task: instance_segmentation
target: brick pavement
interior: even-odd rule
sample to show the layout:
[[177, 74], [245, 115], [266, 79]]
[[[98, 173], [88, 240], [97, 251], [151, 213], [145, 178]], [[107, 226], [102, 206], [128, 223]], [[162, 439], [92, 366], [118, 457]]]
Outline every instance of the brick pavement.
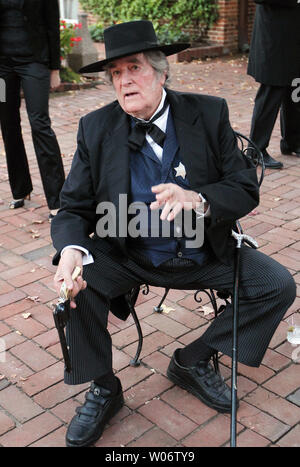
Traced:
[[[35, 158], [26, 114], [22, 103], [23, 134], [28, 152], [34, 187], [32, 200], [15, 212], [7, 208], [10, 197], [3, 146], [0, 139], [0, 342], [5, 345], [6, 353], [0, 355], [0, 446], [64, 446], [64, 439], [67, 425], [74, 413], [75, 407], [83, 401], [87, 384], [72, 387], [64, 385], [62, 378], [63, 366], [58, 338], [52, 318], [52, 308], [57, 298], [51, 281], [55, 269], [50, 263], [54, 251], [49, 234], [48, 213]], [[162, 447], [229, 446], [229, 416], [219, 414], [168, 381], [165, 374], [169, 360], [175, 348], [183, 346], [201, 334], [212, 318], [204, 304], [195, 304], [191, 291], [171, 291], [166, 304], [175, 310], [161, 316], [153, 315], [152, 309], [164, 291], [159, 288], [151, 288], [149, 294], [140, 296], [137, 308], [145, 335], [141, 367], [130, 368], [129, 361], [136, 348], [137, 336], [132, 319], [124, 323], [111, 316], [109, 322], [114, 348], [114, 368], [121, 380], [125, 391], [125, 406], [111, 422], [95, 446]], [[241, 401], [238, 413], [238, 446], [300, 446], [300, 367], [292, 359], [293, 347], [285, 340], [290, 317], [300, 309], [300, 295], [298, 291], [298, 298], [285, 316], [271, 342], [261, 367], [257, 370], [239, 364], [238, 390]], [[242, 221], [245, 229], [258, 240], [261, 251], [271, 255], [291, 271], [300, 287], [300, 206], [299, 195], [300, 159], [279, 155], [280, 132], [278, 122], [270, 146], [271, 153], [285, 164], [282, 171], [266, 171], [259, 207]], [[207, 93], [225, 97], [228, 101], [233, 128], [248, 134], [257, 84], [245, 74], [247, 58], [239, 56], [188, 64], [172, 63], [173, 89]], [[55, 95], [50, 102], [51, 118], [61, 147], [66, 173], [69, 169], [76, 144], [76, 131], [80, 116], [105, 104], [113, 99], [112, 89], [103, 84], [96, 89], [77, 91]], [[221, 369], [226, 379], [230, 379], [230, 360], [222, 356]]]

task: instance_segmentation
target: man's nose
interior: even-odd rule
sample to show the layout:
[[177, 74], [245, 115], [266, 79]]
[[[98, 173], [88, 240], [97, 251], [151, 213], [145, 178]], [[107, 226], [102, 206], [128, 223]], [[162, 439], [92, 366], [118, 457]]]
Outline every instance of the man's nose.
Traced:
[[129, 70], [124, 70], [121, 75], [121, 84], [127, 86], [125, 85], [130, 85], [132, 83], [132, 79], [131, 74]]

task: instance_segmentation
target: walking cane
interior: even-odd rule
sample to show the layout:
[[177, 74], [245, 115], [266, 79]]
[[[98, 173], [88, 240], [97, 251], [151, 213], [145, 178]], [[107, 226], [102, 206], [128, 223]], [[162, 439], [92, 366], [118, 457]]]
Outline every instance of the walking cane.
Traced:
[[236, 447], [236, 436], [237, 414], [237, 374], [238, 352], [238, 331], [239, 309], [239, 284], [240, 262], [240, 255], [241, 247], [244, 242], [254, 248], [258, 248], [257, 242], [249, 236], [242, 233], [239, 233], [232, 231], [232, 235], [236, 240], [235, 260], [234, 271], [233, 304], [232, 334], [232, 358], [231, 381], [231, 403], [232, 401], [231, 413], [230, 447]]

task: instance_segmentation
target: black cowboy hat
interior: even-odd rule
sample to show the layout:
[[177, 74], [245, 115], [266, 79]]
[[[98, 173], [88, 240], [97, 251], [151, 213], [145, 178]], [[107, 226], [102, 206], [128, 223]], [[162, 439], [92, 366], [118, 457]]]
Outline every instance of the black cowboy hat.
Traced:
[[145, 51], [156, 50], [162, 51], [167, 56], [177, 53], [189, 47], [190, 43], [177, 43], [166, 45], [159, 44], [151, 21], [143, 20], [138, 20], [114, 25], [104, 30], [104, 39], [106, 54], [106, 59], [92, 63], [92, 64], [82, 67], [79, 71], [82, 73], [97, 72], [104, 71], [103, 67], [113, 60]]

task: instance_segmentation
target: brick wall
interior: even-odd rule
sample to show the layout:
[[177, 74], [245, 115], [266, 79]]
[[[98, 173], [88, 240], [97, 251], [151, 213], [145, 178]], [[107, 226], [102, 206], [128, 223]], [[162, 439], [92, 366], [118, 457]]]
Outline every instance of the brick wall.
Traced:
[[[223, 53], [238, 51], [238, 38], [239, 16], [239, 4], [241, 0], [218, 0], [219, 6], [219, 19], [210, 29], [207, 36], [208, 42], [214, 43], [223, 47]], [[255, 4], [253, 0], [248, 0], [248, 42], [250, 45], [255, 9]], [[88, 16], [88, 25], [94, 24], [97, 20], [90, 14]]]
[[248, 11], [248, 38], [249, 44], [250, 44], [252, 33], [253, 25], [254, 21], [255, 11], [256, 6], [254, 2], [255, 1], [249, 0]]
[[[210, 29], [208, 33], [208, 40], [223, 46], [225, 52], [238, 50], [239, 11], [240, 0], [219, 0], [219, 19]], [[252, 31], [255, 9], [255, 4], [253, 0], [249, 0], [248, 3], [248, 43], [250, 43]]]

